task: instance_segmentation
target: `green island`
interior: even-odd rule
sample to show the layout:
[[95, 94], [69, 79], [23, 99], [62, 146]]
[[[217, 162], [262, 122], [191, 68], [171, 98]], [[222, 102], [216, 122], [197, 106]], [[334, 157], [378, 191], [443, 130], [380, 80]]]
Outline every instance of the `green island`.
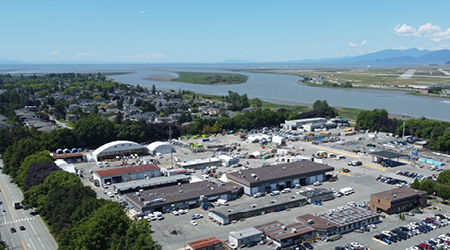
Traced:
[[222, 84], [238, 84], [246, 82], [248, 78], [247, 76], [239, 74], [221, 73], [213, 73], [191, 72], [175, 72], [180, 76], [177, 78], [171, 79], [171, 81], [184, 82], [188, 83], [203, 84], [215, 85]]

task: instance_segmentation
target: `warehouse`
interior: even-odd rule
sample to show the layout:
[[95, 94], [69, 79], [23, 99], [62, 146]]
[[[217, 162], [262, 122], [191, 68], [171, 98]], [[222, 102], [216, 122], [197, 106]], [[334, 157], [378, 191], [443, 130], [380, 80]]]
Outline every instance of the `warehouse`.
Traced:
[[121, 156], [138, 155], [148, 155], [148, 149], [144, 146], [134, 142], [128, 141], [115, 141], [103, 145], [95, 150], [92, 154], [93, 159], [96, 161], [101, 161], [105, 159], [114, 159]]
[[254, 228], [248, 228], [243, 230], [235, 231], [230, 232], [229, 236], [229, 240], [230, 246], [233, 245], [233, 246], [238, 248], [245, 244], [247, 245], [251, 244], [258, 243], [262, 240], [262, 233], [258, 230]]
[[275, 246], [286, 247], [301, 243], [306, 240], [314, 237], [315, 229], [307, 224], [301, 222], [288, 225], [277, 221], [273, 221], [262, 225], [256, 226], [254, 227], [264, 234], [268, 239], [272, 240]]
[[235, 158], [231, 156], [225, 155], [219, 155], [218, 158], [222, 160], [222, 166], [227, 167], [231, 166], [235, 164], [237, 164], [239, 163], [239, 159]]
[[327, 122], [327, 118], [309, 118], [305, 119], [287, 120], [286, 120], [284, 124], [282, 124], [284, 130], [296, 130], [304, 127], [303, 126], [303, 125], [310, 124], [321, 123], [325, 123]]
[[297, 221], [306, 223], [315, 229], [316, 231], [315, 235], [322, 236], [328, 236], [347, 233], [368, 225], [378, 223], [380, 215], [369, 210], [358, 207], [340, 207], [336, 209], [332, 209], [327, 213], [322, 213], [314, 215], [308, 214], [297, 217]]
[[410, 210], [419, 206], [426, 206], [427, 202], [427, 192], [406, 187], [403, 187], [395, 189], [389, 190], [371, 195], [370, 200], [368, 203], [370, 210], [375, 211], [382, 211], [390, 214], [404, 212]]
[[147, 214], [156, 211], [167, 213], [181, 209], [190, 209], [200, 207], [206, 208], [210, 206], [212, 202], [219, 199], [223, 199], [228, 201], [236, 199], [242, 195], [242, 189], [238, 186], [225, 183], [218, 180], [210, 181], [202, 181], [198, 182], [166, 186], [157, 188], [126, 193], [123, 195], [129, 204], [139, 211]]
[[199, 169], [208, 167], [213, 166], [221, 166], [222, 164], [222, 160], [218, 158], [205, 158], [203, 159], [196, 159], [189, 161], [180, 162], [176, 163], [177, 166], [181, 168], [188, 169]]
[[211, 238], [204, 239], [197, 241], [188, 243], [189, 248], [187, 249], [194, 250], [216, 250], [223, 249], [223, 245], [222, 241], [221, 241], [215, 237], [211, 237]]
[[165, 154], [169, 154], [173, 152], [175, 152], [175, 150], [172, 145], [168, 144], [170, 143], [158, 142], [153, 142], [147, 146], [150, 155], [157, 155], [157, 153], [161, 154], [161, 155]]
[[224, 207], [220, 206], [208, 211], [208, 216], [216, 221], [220, 224], [226, 225], [238, 220], [251, 217], [268, 214], [306, 205], [307, 205], [306, 198], [302, 195], [295, 194], [291, 193], [277, 195], [276, 199], [255, 199], [245, 203], [240, 203], [237, 201], [238, 204]]
[[147, 164], [143, 165], [131, 166], [129, 167], [115, 168], [104, 170], [94, 171], [93, 178], [98, 181], [101, 185], [108, 183], [117, 183], [129, 181], [139, 180], [148, 178], [157, 177], [161, 176], [161, 171], [159, 167], [155, 165], [151, 164]]
[[243, 170], [227, 174], [228, 181], [238, 184], [244, 188], [244, 193], [248, 195], [253, 195], [259, 192], [269, 193], [275, 190], [282, 190], [285, 188], [290, 188], [294, 187], [298, 184], [302, 186], [312, 184], [317, 181], [322, 183], [325, 179], [325, 173], [334, 171], [334, 167], [305, 160], [304, 161], [294, 162], [276, 165], [272, 165], [265, 167], [255, 169]]

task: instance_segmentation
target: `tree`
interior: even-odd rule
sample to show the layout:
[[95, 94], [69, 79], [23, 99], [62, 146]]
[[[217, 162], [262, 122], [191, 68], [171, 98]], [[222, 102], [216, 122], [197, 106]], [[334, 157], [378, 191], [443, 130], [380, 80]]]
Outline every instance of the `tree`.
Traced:
[[[44, 179], [53, 172], [60, 170], [58, 166], [52, 161], [47, 161], [43, 163], [38, 163], [36, 162], [31, 164], [29, 168], [27, 173], [28, 173], [24, 182], [23, 189], [25, 191], [30, 189], [31, 187], [36, 186], [42, 183], [43, 183]], [[46, 159], [42, 159], [43, 162]], [[48, 151], [47, 154], [48, 156]]]
[[450, 185], [450, 170], [447, 169], [447, 170], [442, 171], [438, 176], [437, 181], [440, 183]]
[[100, 207], [93, 212], [90, 217], [77, 223], [69, 229], [64, 229], [58, 239], [60, 249], [72, 250], [79, 249], [100, 250], [109, 249], [114, 239], [123, 235], [127, 235], [127, 231], [131, 223], [131, 221], [125, 214], [120, 204], [113, 202], [107, 202], [106, 204]]
[[[28, 190], [30, 188], [25, 187], [26, 180], [30, 178], [32, 178], [39, 174], [35, 171], [35, 169], [33, 165], [37, 165], [45, 163], [51, 163], [55, 166], [57, 171], [59, 169], [53, 162], [53, 157], [45, 150], [43, 150], [35, 153], [26, 157], [23, 162], [18, 169], [16, 177], [14, 178], [14, 182], [15, 182], [21, 187], [25, 190]], [[50, 168], [54, 166], [50, 166], [46, 165]], [[29, 170], [32, 169], [31, 171]]]
[[154, 94], [156, 94], [156, 88], [154, 84], [153, 83], [151, 93]]
[[22, 139], [15, 142], [12, 146], [8, 147], [2, 156], [4, 163], [3, 172], [10, 175], [14, 179], [16, 176], [20, 166], [26, 157], [36, 152], [44, 149], [42, 143], [34, 139]]
[[151, 231], [151, 227], [150, 223], [146, 220], [136, 221], [132, 222], [127, 231], [126, 234], [121, 237], [114, 238], [111, 244], [111, 250], [120, 250], [124, 249], [133, 250], [160, 250], [163, 248], [152, 239], [151, 235], [154, 231]]
[[94, 190], [81, 184], [75, 184], [77, 185], [62, 186], [58, 188], [54, 189], [48, 193], [48, 196], [41, 212], [41, 216], [43, 216], [49, 224], [51, 226], [51, 230], [54, 235], [58, 236], [61, 231], [66, 227], [70, 226], [75, 221], [72, 221], [72, 215], [77, 209], [81, 205], [87, 200], [91, 198], [95, 198], [96, 194]]
[[53, 190], [64, 186], [75, 185], [81, 185], [81, 181], [78, 177], [71, 173], [60, 170], [55, 172], [50, 173], [44, 180], [42, 184], [32, 187], [28, 190], [24, 192], [24, 199], [21, 204], [31, 207], [37, 208], [37, 211], [40, 212], [42, 211], [43, 207], [46, 203], [47, 196], [49, 192], [53, 191]]

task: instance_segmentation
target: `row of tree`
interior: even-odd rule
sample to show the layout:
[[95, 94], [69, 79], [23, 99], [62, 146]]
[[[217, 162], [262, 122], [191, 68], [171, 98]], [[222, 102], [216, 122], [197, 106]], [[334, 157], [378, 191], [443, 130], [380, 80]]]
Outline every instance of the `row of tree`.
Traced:
[[416, 178], [412, 184], [411, 183], [411, 188], [417, 189], [425, 191], [430, 195], [434, 195], [446, 200], [450, 199], [450, 170], [443, 170], [439, 175], [436, 182], [432, 179], [427, 179], [420, 181]]
[[15, 174], [14, 181], [21, 186], [24, 193], [23, 206], [34, 207], [41, 217], [48, 225], [58, 244], [60, 249], [96, 249], [100, 250], [107, 249], [161, 249], [160, 245], [151, 238], [152, 233], [150, 223], [145, 220], [137, 222], [129, 220], [120, 204], [102, 199], [97, 199], [95, 191], [88, 187], [83, 185], [79, 178], [73, 174], [61, 170], [55, 165], [47, 150], [33, 153], [26, 157]]
[[[411, 135], [420, 138], [428, 139], [427, 146], [429, 149], [436, 150], [443, 152], [450, 152], [450, 122], [431, 120], [423, 118], [418, 119], [409, 119], [405, 121], [405, 128], [404, 126], [405, 135]], [[355, 126], [355, 130], [364, 130], [384, 132], [392, 133], [398, 135], [403, 135], [403, 123], [401, 120], [389, 118], [388, 113], [385, 109], [376, 109], [372, 111], [362, 111], [358, 114]]]

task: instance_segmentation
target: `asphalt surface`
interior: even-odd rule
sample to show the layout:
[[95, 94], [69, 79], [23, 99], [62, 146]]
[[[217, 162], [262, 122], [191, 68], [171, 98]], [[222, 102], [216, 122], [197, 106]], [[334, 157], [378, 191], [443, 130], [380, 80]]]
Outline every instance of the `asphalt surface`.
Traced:
[[[323, 150], [347, 157], [341, 160], [331, 159], [326, 159], [327, 164], [336, 168], [335, 174], [339, 179], [334, 182], [324, 182], [321, 187], [339, 189], [346, 187], [351, 187], [355, 189], [355, 193], [348, 196], [344, 196], [330, 201], [324, 202], [322, 206], [310, 205], [285, 211], [257, 216], [224, 226], [216, 224], [209, 220], [206, 211], [202, 209], [192, 209], [188, 214], [176, 216], [171, 214], [164, 214], [165, 219], [161, 221], [152, 221], [153, 238], [163, 245], [163, 249], [183, 249], [190, 242], [214, 236], [226, 243], [230, 232], [244, 229], [276, 220], [288, 224], [295, 223], [295, 218], [300, 215], [326, 212], [331, 209], [347, 205], [348, 200], [359, 204], [363, 201], [368, 202], [371, 194], [396, 188], [396, 186], [375, 181], [376, 177], [381, 174], [391, 177], [401, 179], [412, 183], [414, 179], [394, 174], [398, 170], [422, 173], [425, 177], [437, 173], [402, 160], [403, 165], [391, 168], [385, 168], [376, 163], [372, 163], [372, 158], [368, 156], [362, 156], [351, 151], [357, 146], [362, 147], [369, 143], [377, 143], [368, 139], [366, 135], [357, 135], [345, 137], [346, 142], [353, 141], [355, 142], [342, 145], [328, 143], [326, 144], [314, 145], [309, 142], [288, 142], [288, 145], [295, 145], [293, 151], [305, 156], [310, 156], [318, 151]], [[405, 221], [400, 221], [396, 215], [386, 217], [378, 224], [378, 228], [368, 233], [346, 233], [340, 240], [333, 242], [317, 242], [312, 245], [317, 249], [332, 249], [336, 246], [341, 246], [355, 241], [374, 249], [405, 249], [418, 243], [422, 240], [428, 239], [450, 231], [450, 227], [446, 227], [388, 246], [372, 239], [374, 234], [386, 230], [391, 230], [396, 227], [434, 215], [437, 210], [425, 210], [425, 214], [412, 217], [407, 217]], [[249, 152], [256, 150], [264, 151], [257, 143], [249, 144], [239, 140], [236, 136], [229, 136], [212, 138], [221, 142], [240, 143], [240, 147]], [[249, 161], [249, 167], [259, 167], [264, 163], [268, 164], [277, 162], [276, 158], [271, 158], [267, 160], [252, 160], [242, 159], [241, 162]], [[235, 201], [229, 201], [230, 206], [243, 203], [251, 204], [255, 198], [245, 196]], [[198, 225], [194, 226], [189, 223], [191, 215], [196, 213], [202, 213], [204, 218], [197, 220]], [[346, 164], [352, 160], [360, 160], [364, 165], [354, 167]], [[436, 208], [441, 209], [440, 213], [446, 213], [450, 211], [447, 206], [436, 204]], [[252, 249], [272, 249], [273, 246], [260, 245], [252, 247]], [[219, 167], [217, 171], [225, 173], [236, 169], [231, 168]], [[198, 158], [210, 157], [211, 153], [194, 154]], [[178, 157], [185, 161], [180, 149], [176, 148]], [[201, 170], [193, 174], [193, 178], [201, 178]], [[346, 167], [352, 172], [346, 173], [341, 171]], [[257, 199], [271, 199], [266, 196]], [[339, 145], [339, 149], [330, 147]], [[169, 164], [163, 161], [161, 165]], [[304, 151], [298, 150], [303, 147]]]
[[[15, 184], [11, 182], [9, 176], [0, 173], [0, 203], [0, 226], [1, 238], [7, 245], [9, 249], [42, 250], [53, 250], [58, 248], [57, 244], [42, 219], [30, 209], [26, 210], [22, 208], [18, 209], [14, 209], [13, 204], [14, 201], [22, 201], [23, 196], [19, 188]], [[12, 233], [10, 228], [15, 228], [16, 232]], [[26, 230], [20, 230], [19, 226], [23, 226]], [[0, 164], [3, 168], [3, 164], [0, 160]]]

